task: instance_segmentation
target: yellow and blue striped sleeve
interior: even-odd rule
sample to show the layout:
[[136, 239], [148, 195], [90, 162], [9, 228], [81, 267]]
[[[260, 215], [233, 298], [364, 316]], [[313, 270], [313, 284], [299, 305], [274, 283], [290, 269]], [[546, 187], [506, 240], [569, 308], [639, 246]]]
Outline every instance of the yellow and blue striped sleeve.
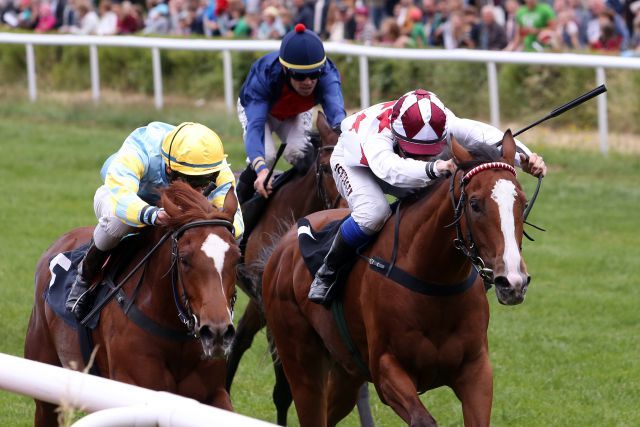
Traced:
[[142, 216], [144, 212], [149, 210], [150, 206], [140, 198], [137, 194], [139, 187], [140, 181], [144, 174], [146, 169], [143, 160], [138, 152], [131, 148], [123, 147], [115, 156], [106, 173], [105, 180], [105, 184], [111, 193], [112, 200], [115, 211], [115, 215], [124, 222], [129, 225], [137, 227], [141, 227], [145, 225]]
[[[233, 186], [235, 191], [236, 184], [234, 175], [229, 166], [227, 164], [220, 172], [216, 181], [216, 188], [209, 197], [212, 205], [219, 209], [223, 207], [225, 198], [229, 189]], [[239, 205], [234, 217], [234, 222], [235, 236], [236, 240], [240, 239], [244, 232], [244, 224], [241, 210]]]

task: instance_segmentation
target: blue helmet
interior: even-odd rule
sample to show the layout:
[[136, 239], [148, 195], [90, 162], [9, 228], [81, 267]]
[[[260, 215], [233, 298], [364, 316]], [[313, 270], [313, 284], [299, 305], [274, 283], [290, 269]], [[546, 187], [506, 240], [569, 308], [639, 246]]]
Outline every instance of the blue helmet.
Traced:
[[305, 74], [316, 73], [321, 70], [326, 61], [325, 53], [322, 41], [314, 32], [307, 30], [303, 24], [297, 24], [293, 31], [286, 34], [281, 43], [279, 55], [279, 61], [287, 70]]

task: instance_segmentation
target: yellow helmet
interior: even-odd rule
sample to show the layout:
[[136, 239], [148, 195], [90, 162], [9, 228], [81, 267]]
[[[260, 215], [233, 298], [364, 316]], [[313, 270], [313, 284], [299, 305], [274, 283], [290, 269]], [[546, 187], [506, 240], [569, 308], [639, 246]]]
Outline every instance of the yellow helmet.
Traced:
[[190, 122], [183, 122], [167, 134], [162, 143], [162, 154], [170, 169], [186, 175], [205, 175], [217, 172], [225, 165], [225, 157], [222, 141], [216, 133], [202, 124]]

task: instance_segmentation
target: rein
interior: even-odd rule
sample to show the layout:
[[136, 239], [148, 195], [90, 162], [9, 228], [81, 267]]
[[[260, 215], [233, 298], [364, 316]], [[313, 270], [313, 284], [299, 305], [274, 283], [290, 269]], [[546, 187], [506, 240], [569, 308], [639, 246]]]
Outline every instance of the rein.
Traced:
[[459, 169], [451, 176], [450, 188], [451, 198], [454, 210], [454, 222], [448, 226], [456, 225], [456, 237], [454, 240], [454, 246], [464, 254], [471, 262], [477, 272], [483, 279], [485, 290], [489, 290], [493, 284], [493, 270], [486, 267], [485, 263], [479, 255], [473, 237], [470, 227], [468, 227], [467, 238], [462, 231], [461, 220], [465, 213], [464, 209], [466, 205], [467, 199], [465, 188], [472, 178], [483, 171], [495, 169], [504, 169], [516, 176], [516, 171], [514, 167], [506, 163], [500, 162], [488, 162], [475, 167], [462, 176], [460, 183], [460, 197], [456, 203], [454, 191], [455, 189], [455, 178], [460, 169]]
[[[182, 287], [182, 296], [179, 296], [178, 287], [179, 280], [175, 280], [178, 276], [178, 265], [179, 253], [177, 243], [184, 232], [192, 228], [204, 226], [223, 226], [233, 234], [235, 228], [230, 221], [220, 219], [194, 221], [183, 225], [176, 230], [166, 232], [135, 267], [116, 285], [110, 290], [105, 299], [96, 304], [80, 323], [85, 326], [117, 294], [122, 301], [124, 295], [121, 289], [128, 280], [143, 266], [147, 264], [151, 256], [170, 238], [172, 255], [170, 270], [172, 274], [172, 288], [179, 319], [187, 327], [189, 336], [197, 338], [197, 327], [199, 322], [197, 316], [191, 312], [184, 285]], [[144, 315], [138, 310], [133, 310], [132, 316], [127, 309], [125, 313], [137, 324], [153, 325], [144, 329], [158, 335], [173, 338], [176, 334], [172, 330], [162, 331], [162, 327], [149, 319], [140, 320]], [[129, 308], [134, 308], [132, 301], [125, 305]], [[136, 288], [142, 283], [140, 280]]]
[[322, 180], [323, 175], [325, 172], [323, 167], [320, 162], [320, 156], [321, 152], [326, 151], [333, 151], [335, 144], [330, 146], [322, 146], [317, 149], [316, 162], [316, 191], [319, 198], [324, 201], [324, 209], [333, 209], [337, 207], [341, 197], [339, 193], [338, 194], [332, 203], [328, 196]]

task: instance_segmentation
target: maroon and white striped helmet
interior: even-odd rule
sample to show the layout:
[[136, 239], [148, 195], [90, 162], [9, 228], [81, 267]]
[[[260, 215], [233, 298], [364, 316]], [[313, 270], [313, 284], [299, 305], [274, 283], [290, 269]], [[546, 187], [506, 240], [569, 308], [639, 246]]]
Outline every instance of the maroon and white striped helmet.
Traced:
[[446, 144], [447, 128], [447, 119], [443, 103], [438, 99], [436, 95], [423, 89], [418, 89], [407, 93], [398, 99], [393, 107], [391, 117], [391, 130], [402, 150], [409, 154], [418, 155], [436, 155], [442, 152]]

